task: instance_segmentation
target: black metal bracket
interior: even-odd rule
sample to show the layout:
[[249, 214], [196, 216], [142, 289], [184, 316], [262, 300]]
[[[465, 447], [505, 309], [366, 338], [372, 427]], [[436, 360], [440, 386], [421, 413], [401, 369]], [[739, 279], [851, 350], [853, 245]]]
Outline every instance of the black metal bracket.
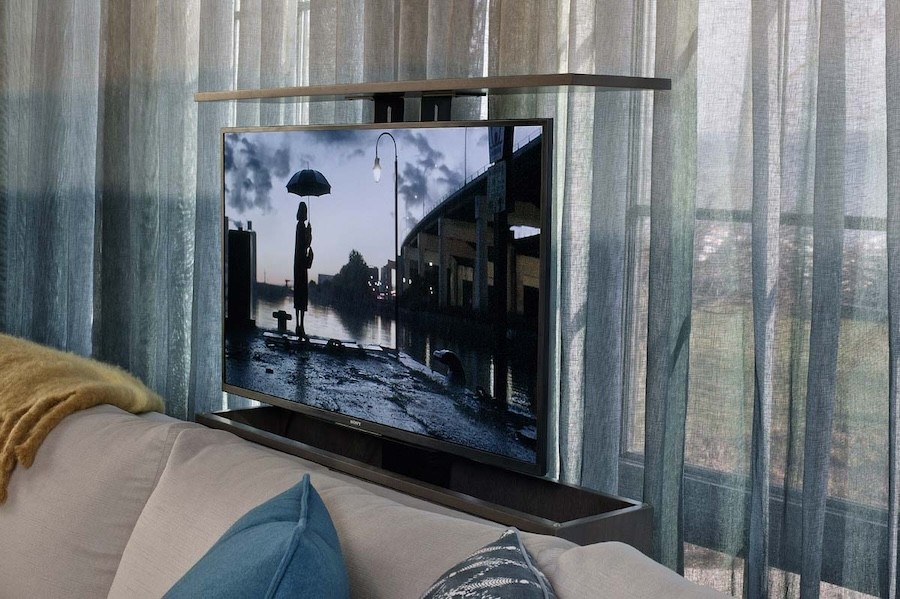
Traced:
[[422, 122], [443, 121], [447, 121], [451, 120], [452, 93], [447, 95], [431, 95], [423, 96], [421, 100], [421, 112], [420, 119]]
[[410, 98], [420, 98], [420, 110], [419, 121], [423, 122], [446, 121], [452, 120], [451, 112], [453, 98], [461, 96], [471, 97], [484, 96], [484, 92], [465, 92], [448, 91], [423, 94], [408, 95], [404, 93], [380, 93], [367, 97], [374, 101], [374, 123], [405, 122], [405, 99]]
[[374, 106], [374, 123], [404, 122], [404, 93], [385, 93], [383, 94], [373, 94]]

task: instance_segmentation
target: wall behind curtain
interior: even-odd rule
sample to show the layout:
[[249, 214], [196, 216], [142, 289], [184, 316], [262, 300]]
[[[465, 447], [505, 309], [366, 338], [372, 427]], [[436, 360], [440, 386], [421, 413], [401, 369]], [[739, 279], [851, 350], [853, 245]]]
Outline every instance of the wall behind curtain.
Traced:
[[220, 127], [371, 121], [366, 102], [193, 103], [195, 90], [572, 71], [673, 77], [673, 91], [662, 94], [572, 91], [467, 99], [454, 103], [454, 118], [551, 116], [555, 120], [552, 273], [551, 472], [564, 480], [650, 501], [655, 508], [654, 557], [696, 579], [746, 596], [837, 594], [830, 583], [896, 597], [900, 505], [900, 350], [900, 256], [897, 176], [900, 116], [899, 0], [838, 2], [831, 0], [597, 2], [593, 0], [164, 0], [5, 0], [0, 9], [0, 329], [124, 365], [167, 398], [169, 413], [181, 417], [220, 408]]

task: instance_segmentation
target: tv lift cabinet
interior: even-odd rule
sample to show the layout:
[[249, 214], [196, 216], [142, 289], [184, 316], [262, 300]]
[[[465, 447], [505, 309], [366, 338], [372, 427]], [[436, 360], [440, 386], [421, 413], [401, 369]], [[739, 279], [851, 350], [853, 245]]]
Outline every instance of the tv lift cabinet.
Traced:
[[196, 421], [210, 427], [229, 431], [243, 438], [389, 488], [486, 519], [531, 532], [558, 536], [582, 544], [613, 540], [625, 542], [645, 552], [649, 551], [652, 509], [646, 504], [476, 462], [449, 454], [405, 444], [327, 422], [276, 406], [254, 408], [198, 415]]
[[[346, 428], [275, 405], [198, 415], [196, 421], [210, 427], [226, 430], [246, 439], [413, 496], [525, 531], [558, 536], [582, 544], [613, 540], [625, 542], [647, 553], [650, 545], [652, 507], [639, 502], [475, 462], [465, 458], [413, 446]], [[419, 99], [421, 120], [450, 120], [451, 104], [454, 97], [575, 91], [662, 91], [672, 89], [669, 79], [566, 73], [554, 74], [445, 79], [202, 92], [195, 93], [196, 102], [242, 101], [271, 102], [302, 100], [373, 100], [375, 122], [403, 122], [408, 99]]]

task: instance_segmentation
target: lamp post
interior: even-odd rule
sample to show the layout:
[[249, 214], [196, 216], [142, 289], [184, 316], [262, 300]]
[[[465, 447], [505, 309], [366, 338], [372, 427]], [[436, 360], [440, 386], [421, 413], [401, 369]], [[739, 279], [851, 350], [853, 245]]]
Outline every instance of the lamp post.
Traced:
[[375, 158], [373, 166], [373, 175], [376, 183], [380, 181], [382, 171], [378, 154], [378, 145], [383, 136], [387, 136], [392, 140], [394, 147], [394, 211], [395, 215], [394, 232], [395, 265], [394, 294], [395, 340], [395, 349], [399, 354], [399, 305], [398, 301], [399, 295], [398, 290], [400, 287], [400, 273], [399, 264], [400, 260], [399, 249], [399, 213], [398, 206], [399, 202], [398, 187], [399, 176], [398, 163], [398, 154], [396, 141], [393, 135], [388, 132], [382, 132], [377, 138], [375, 146]]

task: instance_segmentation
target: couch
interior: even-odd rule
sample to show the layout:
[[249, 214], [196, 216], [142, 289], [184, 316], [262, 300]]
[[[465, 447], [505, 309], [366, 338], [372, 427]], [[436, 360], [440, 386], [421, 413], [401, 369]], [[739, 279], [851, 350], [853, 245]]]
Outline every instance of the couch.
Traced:
[[[229, 433], [153, 413], [136, 416], [105, 404], [71, 415], [58, 425], [43, 443], [32, 466], [13, 472], [7, 502], [0, 506], [0, 598], [105, 597], [130, 598], [161, 597], [244, 513], [297, 483], [305, 472], [322, 498], [337, 531], [353, 598], [417, 598], [442, 574], [477, 549], [498, 539], [504, 527], [329, 470], [321, 465], [247, 442]], [[547, 576], [558, 598], [603, 597], [723, 597], [713, 590], [693, 584], [626, 545], [614, 542], [579, 546], [555, 537], [522, 533], [523, 542], [538, 569]]]

